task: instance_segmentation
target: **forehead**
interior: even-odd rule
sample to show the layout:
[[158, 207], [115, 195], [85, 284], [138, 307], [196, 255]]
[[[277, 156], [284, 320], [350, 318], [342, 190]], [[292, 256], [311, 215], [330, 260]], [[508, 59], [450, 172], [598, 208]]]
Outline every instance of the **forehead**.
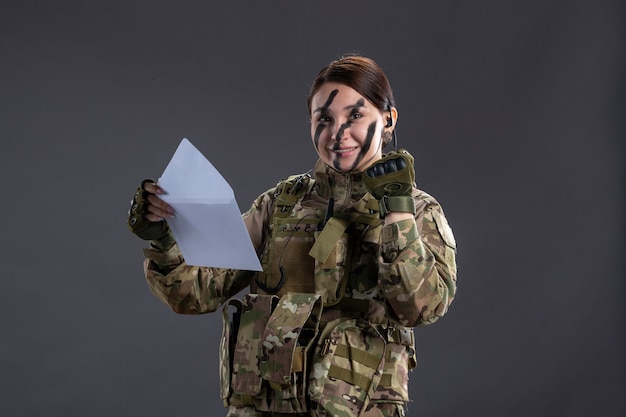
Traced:
[[313, 95], [311, 102], [311, 110], [315, 111], [321, 108], [330, 109], [342, 108], [348, 105], [353, 105], [360, 101], [362, 102], [365, 107], [373, 105], [359, 93], [355, 90], [347, 85], [333, 82], [328, 82], [321, 85], [317, 92]]

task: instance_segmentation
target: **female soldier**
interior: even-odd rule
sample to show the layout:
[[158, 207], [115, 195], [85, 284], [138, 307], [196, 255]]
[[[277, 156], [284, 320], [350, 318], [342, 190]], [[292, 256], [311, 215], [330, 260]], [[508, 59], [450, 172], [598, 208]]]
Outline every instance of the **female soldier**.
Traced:
[[[386, 75], [373, 60], [360, 56], [347, 56], [324, 67], [312, 84], [308, 100], [312, 141], [319, 158], [313, 174], [291, 175], [258, 197], [243, 218], [263, 267], [263, 273], [187, 265], [165, 221], [175, 212], [158, 196], [165, 192], [151, 180], [144, 180], [136, 192], [129, 218], [129, 228], [142, 239], [150, 240], [150, 248], [145, 249], [145, 273], [151, 291], [177, 313], [196, 314], [211, 312], [223, 304], [224, 332], [220, 349], [221, 371], [221, 396], [230, 416], [308, 415], [321, 416], [402, 416], [408, 399], [408, 371], [416, 365], [412, 327], [433, 323], [446, 312], [456, 293], [455, 238], [436, 199], [415, 187], [413, 157], [403, 150], [383, 154], [382, 149], [393, 139], [398, 114]], [[248, 286], [251, 292], [240, 299], [231, 298]]]

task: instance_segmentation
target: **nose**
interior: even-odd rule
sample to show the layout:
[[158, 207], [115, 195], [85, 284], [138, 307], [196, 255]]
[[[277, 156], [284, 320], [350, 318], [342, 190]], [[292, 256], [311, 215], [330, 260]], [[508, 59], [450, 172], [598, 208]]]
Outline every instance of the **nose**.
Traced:
[[331, 140], [334, 141], [338, 142], [342, 141], [346, 139], [345, 132], [347, 130], [345, 129], [349, 127], [349, 122], [345, 122], [347, 123], [339, 124], [334, 125], [334, 129], [331, 134]]

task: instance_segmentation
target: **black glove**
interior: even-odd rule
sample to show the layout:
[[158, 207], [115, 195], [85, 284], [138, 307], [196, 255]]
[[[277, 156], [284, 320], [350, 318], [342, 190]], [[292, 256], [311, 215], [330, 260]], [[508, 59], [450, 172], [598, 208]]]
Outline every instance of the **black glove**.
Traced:
[[147, 207], [149, 203], [147, 199], [148, 194], [144, 189], [144, 185], [148, 182], [155, 182], [151, 179], [145, 179], [137, 189], [131, 202], [131, 207], [128, 212], [129, 216], [128, 221], [128, 226], [132, 233], [145, 240], [151, 240], [158, 241], [170, 236], [170, 229], [166, 221], [152, 222], [146, 219], [144, 215], [148, 214]]
[[379, 202], [379, 211], [381, 219], [390, 212], [409, 212], [415, 214], [415, 204], [412, 193], [415, 178], [414, 163], [414, 159], [410, 153], [401, 148], [398, 152], [391, 152], [385, 155], [365, 170], [363, 174], [363, 180], [365, 185], [368, 190]]

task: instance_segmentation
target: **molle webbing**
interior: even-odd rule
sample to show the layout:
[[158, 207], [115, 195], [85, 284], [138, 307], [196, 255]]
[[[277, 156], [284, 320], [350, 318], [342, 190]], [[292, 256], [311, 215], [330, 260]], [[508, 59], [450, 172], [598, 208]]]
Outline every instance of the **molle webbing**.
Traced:
[[[346, 345], [341, 344], [336, 346], [334, 355], [358, 362], [370, 368], [376, 369], [380, 361], [380, 357], [368, 353], [364, 351], [355, 349], [351, 349]], [[368, 391], [372, 379], [353, 370], [349, 371], [331, 364], [328, 376], [340, 379], [354, 385], [356, 385]], [[384, 387], [390, 387], [392, 384], [392, 371], [395, 369], [393, 365], [394, 360], [391, 350], [387, 350], [385, 354], [385, 360], [383, 370], [379, 384]]]
[[[373, 369], [377, 369], [381, 361], [380, 356], [374, 355], [363, 350], [352, 348], [343, 344], [338, 344], [335, 348], [334, 354], [339, 357], [354, 361]], [[371, 377], [355, 372], [354, 369], [347, 369], [341, 368], [335, 365], [331, 365], [327, 376], [339, 379], [360, 387], [366, 391], [368, 390], [372, 381]]]
[[309, 192], [314, 182], [311, 178], [309, 174], [301, 174], [288, 177], [277, 184], [275, 198], [275, 203], [276, 205], [274, 213], [275, 216], [286, 217], [290, 215], [293, 207], [302, 199], [305, 194]]
[[[361, 393], [369, 393], [368, 400], [379, 390], [399, 393], [403, 392], [407, 397], [406, 384], [398, 374], [398, 370], [415, 367], [411, 363], [414, 350], [413, 328], [374, 324], [358, 325], [359, 321], [347, 321], [339, 325], [336, 329], [343, 328], [347, 333], [351, 322], [355, 324], [363, 330], [362, 335], [369, 334], [368, 343], [363, 343], [362, 337], [347, 336], [346, 332], [342, 337], [342, 331], [328, 333], [326, 329], [321, 339], [319, 354], [321, 358], [328, 357], [333, 359], [324, 360], [328, 370], [327, 375], [332, 380], [339, 380], [345, 383], [359, 388]], [[377, 340], [384, 344], [376, 348]], [[334, 327], [331, 322], [330, 327]], [[369, 327], [370, 331], [365, 330]]]
[[[351, 246], [368, 230], [378, 227], [381, 223], [378, 213], [378, 201], [370, 195], [366, 194], [348, 210], [330, 211], [328, 220], [324, 223], [320, 213], [308, 206], [303, 208], [312, 212], [301, 217], [303, 212], [294, 208], [308, 196], [316, 183], [307, 173], [288, 177], [277, 184], [274, 196], [274, 207], [271, 220], [272, 236], [263, 258], [263, 271], [256, 276], [251, 287], [252, 291], [264, 294], [273, 294], [281, 296], [290, 292], [306, 293], [313, 292], [323, 295], [324, 307], [335, 306], [344, 296], [351, 269]], [[341, 264], [345, 272], [339, 282], [335, 286], [337, 291], [329, 291], [326, 284], [318, 285], [321, 276], [318, 272], [319, 268], [338, 271]], [[344, 250], [348, 251], [344, 259], [337, 262], [332, 255], [343, 238]], [[367, 312], [367, 306], [360, 305], [356, 308], [347, 305], [340, 309], [363, 311]], [[314, 238], [311, 227], [318, 228]], [[305, 249], [307, 238], [309, 247]], [[308, 276], [315, 279], [302, 279]], [[323, 225], [322, 231], [318, 226]], [[350, 242], [348, 247], [345, 242]]]

